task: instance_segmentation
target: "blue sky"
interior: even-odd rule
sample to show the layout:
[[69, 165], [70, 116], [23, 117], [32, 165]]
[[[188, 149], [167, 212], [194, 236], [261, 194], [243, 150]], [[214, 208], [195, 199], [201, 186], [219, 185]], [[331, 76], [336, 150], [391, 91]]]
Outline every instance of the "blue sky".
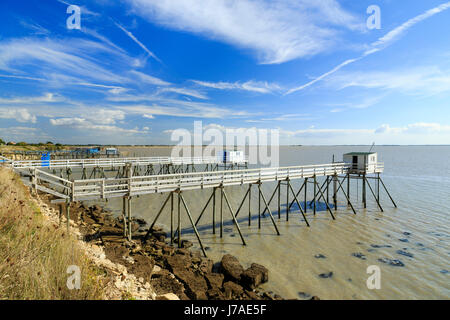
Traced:
[[[190, 0], [129, 0], [113, 1], [3, 0], [0, 5], [0, 137], [4, 140], [37, 142], [50, 140], [65, 143], [142, 144], [171, 144], [171, 131], [180, 128], [192, 130], [195, 121], [201, 120], [205, 128], [241, 130], [251, 128], [279, 129], [281, 144], [437, 144], [450, 144], [450, 2], [443, 1], [351, 0], [275, 0], [271, 1], [235, 0], [198, 1]], [[69, 4], [81, 7], [81, 29], [67, 29], [66, 19], [70, 16], [66, 11]], [[366, 23], [370, 4], [380, 7], [381, 29], [368, 29]]]

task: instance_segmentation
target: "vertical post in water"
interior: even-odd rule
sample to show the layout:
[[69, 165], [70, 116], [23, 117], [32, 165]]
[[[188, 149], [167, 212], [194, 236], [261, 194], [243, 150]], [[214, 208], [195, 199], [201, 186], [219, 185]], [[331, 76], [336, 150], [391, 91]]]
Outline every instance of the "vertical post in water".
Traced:
[[178, 228], [178, 247], [181, 248], [181, 207], [180, 209], [181, 204], [180, 189], [178, 189], [177, 192], [178, 204], [177, 209], [178, 209], [177, 214], [178, 222], [177, 220]]
[[380, 199], [380, 173], [377, 173], [377, 200], [379, 203]]
[[278, 187], [277, 185], [278, 191], [278, 219], [282, 218], [281, 217], [281, 181], [278, 181]]
[[289, 195], [290, 187], [290, 183], [289, 176], [286, 180], [286, 187], [287, 185], [286, 194], [286, 221], [289, 221]]
[[174, 209], [173, 196], [174, 192], [172, 190], [171, 195], [171, 209], [170, 213], [171, 225], [171, 244], [173, 244], [174, 236], [173, 223], [174, 225]]
[[132, 221], [131, 217], [132, 213], [131, 201], [131, 196], [129, 196], [127, 200], [128, 200], [128, 240], [131, 241], [132, 239]]
[[261, 181], [258, 181], [258, 229], [261, 229]]
[[220, 210], [220, 236], [222, 239], [223, 235], [223, 185], [220, 186], [221, 193]]
[[308, 178], [305, 178], [305, 185], [304, 200], [304, 211], [306, 214], [307, 210], [307, 192]]
[[347, 173], [347, 197], [348, 197], [347, 201], [347, 205], [350, 205], [350, 173]]
[[337, 175], [335, 172], [335, 175], [333, 177], [333, 198], [334, 208], [336, 212], [337, 210], [337, 179]]
[[366, 175], [367, 174], [363, 173], [362, 190], [362, 195], [364, 207], [365, 208], [367, 207], [366, 200]]
[[127, 236], [127, 232], [126, 211], [126, 199], [127, 198], [123, 197], [123, 206], [122, 210], [123, 226], [123, 236], [125, 237]]
[[248, 226], [251, 226], [251, 189], [252, 185], [250, 182], [249, 187], [249, 193], [248, 197], [249, 195], [248, 211]]
[[66, 201], [66, 216], [67, 232], [69, 232], [70, 224], [70, 202], [68, 201]]
[[212, 212], [213, 234], [217, 233], [216, 232], [215, 227], [216, 224], [215, 219], [216, 201], [216, 187], [214, 187], [213, 190], [213, 205]]
[[317, 185], [316, 176], [314, 173], [314, 190], [312, 191], [314, 191], [313, 195], [314, 193], [313, 200], [313, 214], [316, 215], [316, 193]]

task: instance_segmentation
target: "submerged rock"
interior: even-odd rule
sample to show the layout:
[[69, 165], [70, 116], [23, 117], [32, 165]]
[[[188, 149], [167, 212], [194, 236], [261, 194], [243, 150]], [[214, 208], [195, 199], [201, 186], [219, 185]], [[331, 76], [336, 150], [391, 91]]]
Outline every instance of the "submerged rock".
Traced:
[[374, 248], [392, 248], [392, 246], [390, 245], [383, 245], [371, 244], [371, 247]]
[[325, 273], [319, 274], [320, 279], [321, 278], [331, 278], [333, 276], [333, 272], [327, 272], [329, 273]]
[[366, 260], [366, 256], [364, 254], [357, 252], [359, 253], [352, 253], [352, 257], [353, 256], [360, 259], [365, 260]]
[[407, 239], [398, 239], [399, 241], [404, 242], [409, 242], [409, 240]]
[[307, 299], [311, 297], [311, 295], [307, 293], [303, 292], [298, 292], [298, 296], [303, 299]]
[[402, 255], [412, 258], [414, 257], [414, 255], [408, 252], [401, 250], [397, 250], [396, 253]]
[[378, 261], [388, 264], [392, 266], [404, 267], [405, 266], [402, 261], [395, 259], [383, 258], [379, 258]]
[[318, 259], [324, 259], [327, 257], [325, 255], [321, 254], [316, 254], [314, 257]]

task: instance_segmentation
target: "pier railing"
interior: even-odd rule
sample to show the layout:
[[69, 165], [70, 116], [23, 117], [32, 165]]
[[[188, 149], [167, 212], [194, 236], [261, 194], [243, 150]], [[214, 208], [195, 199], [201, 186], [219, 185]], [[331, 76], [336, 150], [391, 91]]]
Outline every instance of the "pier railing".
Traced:
[[89, 200], [89, 199], [133, 196], [146, 194], [170, 192], [176, 190], [189, 190], [209, 188], [224, 186], [241, 185], [262, 182], [301, 179], [317, 176], [328, 176], [342, 174], [346, 174], [351, 165], [344, 163], [334, 163], [330, 164], [283, 167], [220, 171], [189, 173], [143, 176], [136, 176], [128, 178], [111, 178], [80, 180], [73, 181], [73, 189], [72, 200]]
[[[210, 156], [212, 157], [144, 157], [122, 158], [104, 158], [82, 159], [45, 160], [36, 160], [14, 161], [10, 162], [10, 165], [14, 168], [76, 168], [99, 167], [117, 167], [124, 166], [128, 164], [137, 165], [166, 165], [170, 164], [175, 165], [188, 165], [211, 164], [220, 164], [223, 162], [217, 157]], [[238, 163], [246, 163], [248, 159], [245, 159]]]

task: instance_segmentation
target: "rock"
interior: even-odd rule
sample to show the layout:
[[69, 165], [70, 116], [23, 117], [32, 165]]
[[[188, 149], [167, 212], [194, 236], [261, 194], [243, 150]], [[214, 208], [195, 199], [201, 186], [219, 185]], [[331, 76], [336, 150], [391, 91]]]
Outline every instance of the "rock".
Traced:
[[156, 296], [156, 300], [180, 300], [178, 296], [172, 293], [167, 293], [165, 294]]
[[260, 297], [255, 293], [257, 292], [246, 290], [245, 289], [245, 294], [247, 295], [249, 299], [254, 300], [260, 300]]
[[152, 272], [153, 273], [158, 273], [162, 270], [161, 267], [157, 266], [159, 265], [154, 265]]
[[236, 298], [243, 294], [244, 290], [243, 287], [231, 281], [227, 281], [229, 282], [225, 282], [223, 286], [224, 288], [225, 293], [225, 297], [228, 299], [231, 299]]
[[309, 300], [320, 300], [320, 298], [316, 296], [314, 296]]
[[224, 300], [226, 299], [224, 294], [217, 288], [212, 288], [207, 291], [207, 296], [208, 296], [210, 300]]
[[366, 260], [366, 256], [364, 254], [357, 252], [359, 253], [352, 253], [352, 256], [356, 257], [362, 260]]
[[318, 259], [324, 259], [327, 257], [325, 255], [321, 254], [316, 254], [314, 257]]
[[371, 244], [371, 247], [374, 248], [392, 248], [392, 246], [390, 245], [381, 245]]
[[403, 232], [404, 235], [409, 236], [412, 234], [409, 232]]
[[307, 299], [311, 297], [311, 295], [307, 293], [303, 292], [298, 292], [298, 296], [303, 299]]
[[268, 269], [261, 265], [254, 263], [250, 267], [241, 274], [241, 279], [240, 283], [245, 287], [251, 290], [255, 289], [257, 287], [262, 283], [264, 283], [268, 281]]
[[216, 288], [220, 288], [223, 286], [224, 276], [223, 274], [215, 273], [210, 273], [205, 275], [205, 278], [208, 284], [209, 288], [213, 289]]
[[199, 267], [200, 271], [201, 271], [207, 274], [211, 273], [212, 271], [213, 266], [214, 262], [210, 259], [206, 258], [201, 258], [200, 264]]
[[449, 272], [450, 271], [444, 269], [439, 272], [443, 274], [448, 274]]
[[412, 258], [415, 256], [411, 253], [401, 250], [397, 250], [396, 253], [398, 254]]
[[186, 293], [191, 299], [196, 300], [207, 300], [206, 291], [208, 290], [208, 286], [205, 279], [201, 276], [192, 272], [185, 270], [177, 270], [174, 274], [184, 285], [186, 289]]
[[191, 263], [191, 261], [190, 256], [186, 255], [178, 254], [176, 254], [172, 256], [168, 256], [166, 259], [166, 263], [170, 271], [175, 274], [176, 270], [183, 270], [188, 267]]
[[395, 259], [383, 258], [379, 258], [378, 261], [391, 265], [391, 266], [404, 267], [404, 263], [403, 265], [402, 261]]
[[404, 242], [409, 242], [409, 240], [407, 239], [398, 239], [399, 241]]
[[191, 242], [187, 240], [182, 240], [181, 246], [183, 247], [181, 248], [189, 248], [193, 246], [192, 242]]
[[329, 273], [325, 273], [319, 274], [320, 279], [321, 278], [331, 278], [333, 276], [333, 272], [327, 272]]
[[237, 258], [229, 254], [227, 254], [222, 257], [221, 264], [221, 269], [225, 276], [225, 277], [237, 282], [239, 282], [241, 278], [241, 274], [244, 272], [244, 268], [242, 266], [239, 262]]

